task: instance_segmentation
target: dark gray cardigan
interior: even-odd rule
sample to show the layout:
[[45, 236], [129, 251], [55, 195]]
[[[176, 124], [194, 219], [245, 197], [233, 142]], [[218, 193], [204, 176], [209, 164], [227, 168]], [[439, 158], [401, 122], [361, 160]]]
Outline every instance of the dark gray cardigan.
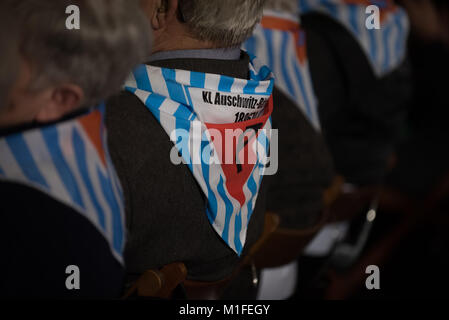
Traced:
[[[169, 155], [173, 145], [165, 131], [141, 101], [131, 93], [124, 92], [108, 102], [106, 122], [109, 132], [109, 143], [110, 151], [123, 186], [126, 199], [127, 224], [129, 232], [125, 255], [128, 273], [132, 278], [151, 268], [157, 268], [173, 262], [184, 262], [187, 266], [189, 279], [201, 281], [215, 281], [230, 275], [239, 260], [238, 256], [226, 245], [210, 224], [206, 215], [207, 200], [188, 167], [184, 165], [175, 166], [171, 163]], [[249, 57], [243, 53], [239, 61], [206, 60], [196, 59], [176, 59], [150, 63], [156, 66], [225, 75], [247, 79], [249, 72]], [[260, 237], [263, 227], [265, 209], [266, 177], [264, 177], [255, 210], [250, 221], [244, 253]]]

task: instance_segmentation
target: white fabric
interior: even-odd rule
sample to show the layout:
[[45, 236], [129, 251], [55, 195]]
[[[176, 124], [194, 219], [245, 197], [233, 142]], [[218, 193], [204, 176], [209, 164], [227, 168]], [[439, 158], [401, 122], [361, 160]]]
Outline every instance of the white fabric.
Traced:
[[257, 299], [260, 300], [285, 300], [291, 297], [295, 291], [297, 282], [298, 263], [295, 260], [294, 262], [284, 266], [277, 268], [263, 269], [261, 273], [260, 280], [260, 286]]
[[348, 231], [349, 227], [349, 222], [342, 222], [340, 223], [330, 224], [324, 227], [305, 249], [304, 254], [308, 256], [317, 257], [322, 257], [328, 255], [331, 251], [335, 244], [344, 238]]

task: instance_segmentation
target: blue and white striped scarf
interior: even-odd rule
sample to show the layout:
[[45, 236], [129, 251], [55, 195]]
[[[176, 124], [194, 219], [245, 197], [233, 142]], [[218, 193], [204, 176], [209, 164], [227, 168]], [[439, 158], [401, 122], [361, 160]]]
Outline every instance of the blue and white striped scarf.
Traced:
[[[112, 254], [123, 265], [123, 251], [125, 238], [124, 221], [124, 206], [121, 186], [108, 153], [106, 138], [106, 132], [103, 119], [105, 108], [103, 104], [89, 113], [74, 119], [38, 129], [34, 129], [0, 138], [0, 181], [16, 183], [36, 189], [76, 211], [96, 227], [109, 244]], [[46, 215], [37, 208], [36, 215]], [[78, 232], [76, 229], [69, 232]]]
[[[399, 66], [403, 62], [406, 55], [406, 50], [409, 27], [409, 21], [407, 15], [404, 10], [399, 7], [394, 5], [391, 0], [298, 0], [301, 14], [314, 11], [326, 14], [338, 21], [349, 30], [358, 42], [366, 55], [374, 71], [377, 76], [382, 76], [390, 72]], [[377, 5], [381, 13], [381, 24], [380, 29], [370, 29], [366, 28], [366, 21], [368, 17], [366, 13], [366, 8], [370, 5]]]
[[[176, 146], [208, 200], [205, 212], [215, 231], [237, 254], [241, 254], [245, 244], [248, 225], [255, 206], [265, 166], [262, 158], [269, 153], [272, 105], [270, 100], [274, 84], [273, 76], [268, 68], [259, 64], [253, 57], [249, 66], [250, 80], [238, 79], [220, 75], [162, 68], [145, 65], [138, 67], [126, 82], [125, 88], [136, 95], [146, 106], [161, 125]], [[247, 127], [256, 127], [264, 130], [247, 143], [249, 149], [257, 146], [263, 153], [256, 153], [257, 158], [252, 165], [244, 162], [241, 167], [235, 164], [222, 164], [217, 159], [225, 150], [217, 146], [213, 130], [223, 133], [223, 130], [241, 128], [243, 132]], [[257, 111], [246, 109], [247, 113], [243, 112], [244, 108], [237, 108], [233, 105], [243, 101], [250, 102], [259, 101]], [[232, 144], [233, 157], [241, 152]], [[206, 153], [206, 160], [201, 161]], [[214, 143], [210, 137], [214, 136]]]
[[318, 103], [315, 95], [307, 57], [305, 35], [301, 29], [299, 15], [295, 15], [276, 11], [266, 10], [263, 18], [261, 22], [256, 28], [252, 36], [244, 43], [243, 48], [256, 56], [270, 67], [276, 78], [276, 86], [285, 94], [286, 94], [305, 116], [316, 130], [320, 131], [320, 123], [318, 111]]

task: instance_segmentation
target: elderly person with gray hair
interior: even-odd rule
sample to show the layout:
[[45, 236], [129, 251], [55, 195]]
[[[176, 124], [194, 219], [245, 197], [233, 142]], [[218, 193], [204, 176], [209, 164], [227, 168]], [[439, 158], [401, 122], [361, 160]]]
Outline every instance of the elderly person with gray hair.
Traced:
[[[1, 63], [10, 65], [9, 71], [2, 67], [2, 79], [9, 78], [1, 83], [0, 130], [0, 211], [2, 215], [0, 249], [2, 253], [0, 296], [19, 297], [85, 298], [113, 298], [119, 296], [123, 283], [124, 213], [121, 187], [107, 149], [103, 100], [119, 90], [128, 73], [150, 50], [147, 23], [136, 2], [121, 0], [72, 0], [68, 1], [6, 0], [1, 3], [0, 31], [10, 30], [12, 39], [1, 37], [2, 47], [9, 47], [6, 51], [2, 50]], [[80, 9], [80, 29], [66, 29], [66, 7]]]
[[[131, 281], [148, 269], [159, 268], [173, 262], [185, 262], [189, 280], [212, 282], [229, 277], [244, 254], [259, 237], [263, 228], [265, 208], [264, 204], [266, 183], [260, 161], [237, 163], [211, 163], [200, 155], [209, 154], [221, 155], [217, 140], [207, 137], [214, 132], [270, 128], [272, 104], [270, 98], [274, 82], [270, 70], [239, 49], [262, 16], [263, 0], [148, 0], [140, 2], [153, 30], [154, 40], [153, 52], [145, 64], [136, 69], [126, 83], [126, 91], [108, 104], [107, 125], [111, 132], [110, 143], [111, 153], [124, 187], [129, 238], [124, 255]], [[230, 159], [239, 157], [240, 150], [230, 141]], [[172, 155], [182, 154], [184, 164], [174, 164]], [[187, 144], [178, 143], [175, 136], [182, 131]], [[255, 138], [244, 143], [244, 150], [255, 147]]]

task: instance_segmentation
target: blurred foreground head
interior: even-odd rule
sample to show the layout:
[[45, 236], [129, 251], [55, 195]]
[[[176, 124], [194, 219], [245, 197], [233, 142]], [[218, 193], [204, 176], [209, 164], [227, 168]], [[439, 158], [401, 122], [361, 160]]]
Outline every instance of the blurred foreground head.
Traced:
[[154, 38], [153, 52], [194, 49], [239, 47], [252, 33], [255, 26], [261, 19], [265, 0], [141, 0], [141, 4], [153, 30]]
[[8, 95], [12, 85], [16, 80], [18, 74], [18, 70], [20, 66], [18, 48], [18, 31], [14, 24], [14, 20], [6, 11], [0, 2], [0, 110], [7, 105]]
[[[10, 19], [0, 19], [0, 30], [9, 32], [14, 36], [1, 37], [2, 46], [1, 57], [3, 79], [3, 65], [12, 66], [16, 74], [9, 72], [7, 83], [1, 83], [0, 94], [0, 127], [7, 127], [32, 122], [52, 122], [82, 107], [91, 107], [118, 91], [132, 68], [144, 60], [150, 51], [150, 40], [148, 24], [138, 5], [137, 0], [4, 0], [1, 4], [1, 12]], [[72, 12], [66, 14], [66, 8], [72, 4], [79, 8], [80, 28], [68, 30], [66, 23]], [[9, 50], [3, 51], [5, 45]]]

